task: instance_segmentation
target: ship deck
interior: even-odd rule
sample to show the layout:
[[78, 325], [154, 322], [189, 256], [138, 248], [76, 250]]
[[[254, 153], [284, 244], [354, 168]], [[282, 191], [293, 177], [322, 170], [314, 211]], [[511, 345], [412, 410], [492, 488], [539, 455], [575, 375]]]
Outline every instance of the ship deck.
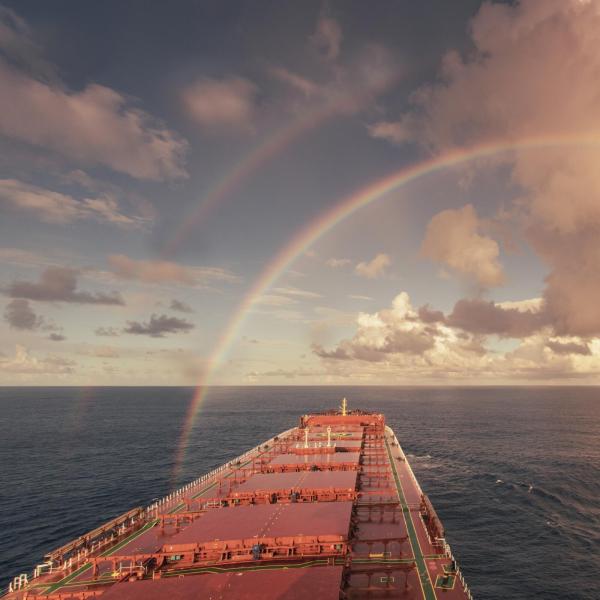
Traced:
[[132, 511], [46, 556], [46, 563], [37, 567], [35, 579], [15, 581], [9, 599], [85, 600], [90, 597], [105, 600], [190, 600], [198, 598], [243, 599], [328, 599], [382, 598], [452, 600], [472, 597], [444, 538], [444, 530], [433, 508], [420, 487], [392, 430], [385, 426], [384, 416], [356, 411], [347, 414], [333, 413], [303, 416], [299, 427], [289, 430], [147, 508]]

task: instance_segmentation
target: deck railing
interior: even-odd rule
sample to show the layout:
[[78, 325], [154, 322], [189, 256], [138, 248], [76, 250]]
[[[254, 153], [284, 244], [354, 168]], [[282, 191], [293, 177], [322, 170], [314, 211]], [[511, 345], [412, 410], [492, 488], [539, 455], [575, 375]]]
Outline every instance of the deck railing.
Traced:
[[[297, 427], [293, 427], [265, 441], [217, 468], [188, 483], [157, 501], [147, 506], [140, 514], [139, 522], [149, 521], [155, 516], [157, 512], [165, 506], [184, 496], [189, 491], [216, 477], [227, 469], [235, 469], [239, 463], [243, 462], [254, 454], [258, 455], [265, 446], [271, 447], [277, 437], [278, 441], [290, 435]], [[93, 542], [89, 549], [85, 549], [69, 559], [59, 566], [55, 566], [52, 562], [41, 563], [36, 566], [31, 575], [31, 579], [35, 579], [41, 575], [60, 570], [66, 571], [106, 545], [115, 540], [115, 535], [110, 537]], [[27, 588], [30, 578], [27, 574], [21, 574], [14, 578], [8, 587], [7, 593]], [[119, 534], [126, 533], [125, 527]]]
[[259, 454], [261, 449], [265, 446], [271, 446], [275, 441], [275, 437], [279, 440], [288, 436], [288, 435], [297, 428], [294, 427], [283, 432], [250, 449], [241, 455], [218, 467], [178, 489], [145, 508], [146, 517], [151, 517], [161, 508], [174, 501], [178, 498], [182, 498], [188, 492], [215, 478], [221, 473], [228, 469], [237, 467], [238, 463], [241, 463], [248, 459], [254, 454]]
[[[468, 599], [473, 600], [472, 594], [466, 582], [456, 559], [453, 554], [450, 546], [444, 538], [439, 538], [437, 541], [443, 546], [445, 555], [452, 560], [455, 567], [455, 572], [461, 583]], [[406, 463], [410, 477], [421, 495], [423, 494], [422, 490], [418, 482], [402, 448], [393, 430], [387, 425], [386, 429], [392, 438], [399, 451], [402, 458]], [[427, 533], [430, 542], [431, 544], [431, 539]]]

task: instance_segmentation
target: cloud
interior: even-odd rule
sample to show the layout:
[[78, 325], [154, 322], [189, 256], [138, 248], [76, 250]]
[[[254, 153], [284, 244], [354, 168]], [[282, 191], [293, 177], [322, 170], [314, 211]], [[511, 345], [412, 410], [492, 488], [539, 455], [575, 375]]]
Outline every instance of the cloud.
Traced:
[[109, 223], [126, 228], [142, 227], [147, 223], [147, 219], [137, 216], [128, 216], [121, 212], [117, 200], [112, 195], [106, 194], [93, 198], [85, 198], [78, 200], [69, 195], [42, 188], [13, 179], [0, 179], [0, 200], [21, 211], [29, 213], [44, 222], [62, 224], [67, 224], [79, 220], [92, 220]]
[[276, 369], [278, 370], [265, 371], [263, 372], [251, 371], [244, 376], [251, 381], [256, 379], [265, 377], [268, 378], [276, 378], [293, 379], [297, 377], [319, 377], [327, 374], [327, 371], [320, 370], [322, 371], [301, 369]]
[[306, 97], [314, 96], [321, 93], [321, 87], [309, 80], [282, 67], [271, 67], [268, 72], [276, 79], [288, 85], [292, 88], [302, 93]]
[[195, 311], [189, 305], [183, 302], [176, 299], [173, 299], [170, 304], [169, 308], [172, 310], [185, 313], [192, 313]]
[[325, 261], [326, 265], [334, 269], [340, 268], [348, 265], [352, 262], [350, 259], [344, 258], [330, 258]]
[[577, 354], [587, 356], [591, 355], [591, 351], [589, 346], [587, 343], [569, 342], [563, 342], [556, 340], [549, 340], [546, 345], [556, 354], [564, 355]]
[[477, 299], [462, 299], [456, 303], [452, 312], [446, 319], [447, 324], [471, 333], [488, 335], [493, 334], [505, 337], [521, 338], [530, 336], [549, 324], [547, 313], [542, 310], [521, 310], [514, 308], [503, 308], [494, 302]]
[[263, 294], [257, 301], [258, 304], [270, 306], [275, 307], [288, 306], [294, 304], [298, 302], [297, 300], [284, 295], [278, 294]]
[[22, 330], [34, 330], [39, 328], [43, 323], [43, 318], [37, 315], [30, 306], [28, 300], [22, 299], [15, 299], [7, 304], [4, 315], [4, 318], [11, 328]]
[[343, 37], [341, 27], [337, 21], [329, 17], [321, 16], [318, 20], [315, 33], [310, 38], [311, 43], [324, 57], [327, 61], [334, 61], [338, 58]]
[[119, 278], [129, 280], [152, 284], [178, 284], [195, 286], [206, 284], [211, 281], [217, 281], [232, 282], [237, 281], [237, 277], [229, 271], [223, 269], [210, 267], [195, 267], [185, 266], [174, 262], [162, 260], [136, 260], [123, 255], [110, 255], [108, 260], [114, 274]]
[[0, 247], [0, 263], [9, 264], [23, 267], [55, 266], [54, 261], [48, 257], [48, 253], [44, 255], [14, 247]]
[[465, 57], [452, 50], [443, 59], [439, 79], [413, 93], [413, 107], [398, 119], [407, 138], [435, 154], [497, 141], [550, 140], [536, 148], [521, 147], [501, 158], [509, 168], [512, 188], [519, 192], [513, 207], [516, 224], [549, 270], [544, 295], [547, 310], [558, 334], [586, 336], [600, 334], [600, 315], [596, 300], [600, 295], [600, 255], [597, 251], [598, 231], [600, 227], [600, 149], [594, 141], [600, 136], [597, 84], [600, 68], [600, 55], [597, 50], [600, 15], [597, 2], [574, 0], [523, 1], [515, 3], [484, 2], [471, 23], [472, 50]]
[[81, 164], [102, 165], [139, 179], [160, 180], [184, 177], [183, 157], [188, 148], [186, 142], [142, 110], [136, 108], [122, 95], [110, 88], [92, 83], [79, 92], [68, 91], [58, 84], [44, 83], [14, 69], [0, 59], [0, 134], [57, 152]]
[[376, 139], [382, 139], [397, 144], [408, 142], [412, 140], [412, 132], [406, 128], [405, 123], [399, 122], [380, 121], [367, 126], [368, 131], [370, 136]]
[[435, 310], [430, 308], [429, 304], [421, 306], [418, 310], [418, 316], [420, 320], [424, 323], [432, 323], [445, 322], [445, 317], [442, 311]]
[[95, 347], [92, 351], [92, 355], [101, 358], [119, 358], [119, 353], [117, 349], [113, 347], [105, 346]]
[[239, 77], [231, 77], [226, 79], [202, 79], [188, 86], [182, 93], [183, 104], [189, 116], [198, 124], [206, 128], [221, 128], [246, 131], [253, 131], [256, 108], [257, 87], [251, 82]]
[[0, 357], [0, 372], [14, 374], [70, 374], [74, 372], [75, 362], [70, 360], [55, 356], [49, 355], [43, 358], [38, 358], [31, 355], [27, 348], [21, 345], [17, 345], [15, 349], [15, 354], [13, 358]]
[[[355, 330], [353, 336], [341, 340], [329, 349], [317, 343], [312, 346], [313, 354], [323, 361], [323, 365], [331, 375], [357, 377], [364, 381], [398, 383], [404, 382], [483, 381], [497, 382], [586, 380], [598, 382], [600, 369], [600, 339], [584, 340], [574, 337], [555, 337], [545, 323], [546, 316], [541, 305], [531, 311], [531, 302], [515, 303], [520, 308], [503, 308], [491, 302], [461, 300], [448, 317], [426, 306], [415, 312], [407, 294], [403, 292], [394, 298], [391, 307], [372, 313], [360, 313], [355, 322]], [[517, 347], [507, 351], [487, 347], [489, 335], [506, 337], [511, 336], [519, 339]]]
[[115, 328], [111, 327], [99, 327], [95, 329], [95, 333], [97, 336], [108, 337], [116, 337], [120, 335], [119, 330]]
[[57, 333], [51, 333], [48, 337], [49, 340], [53, 341], [57, 341], [57, 342], [66, 340], [66, 338], [64, 335]]
[[332, 360], [347, 360], [354, 359], [371, 362], [379, 362], [385, 360], [389, 354], [409, 354], [422, 355], [434, 346], [435, 338], [431, 331], [416, 322], [416, 314], [411, 306], [409, 296], [405, 293], [401, 293], [395, 298], [391, 309], [371, 314], [361, 312], [356, 320], [357, 330], [353, 338], [349, 340], [344, 340], [333, 350], [328, 351], [316, 344], [312, 347], [313, 353], [322, 358]]
[[114, 292], [108, 293], [100, 292], [94, 293], [77, 290], [77, 270], [63, 267], [50, 267], [41, 273], [40, 282], [15, 281], [7, 287], [7, 294], [12, 297], [47, 302], [60, 302], [90, 304], [123, 305], [124, 301], [118, 293]]
[[16, 66], [27, 70], [40, 77], [51, 78], [56, 77], [56, 70], [43, 59], [40, 47], [35, 41], [31, 30], [25, 21], [14, 12], [6, 7], [0, 6], [0, 50], [9, 61]]
[[460, 209], [452, 210], [444, 210], [433, 217], [427, 227], [426, 234], [421, 247], [421, 252], [429, 258], [451, 268], [456, 273], [473, 281], [481, 287], [489, 287], [501, 285], [504, 281], [504, 273], [498, 260], [499, 250], [498, 244], [492, 239], [480, 234], [481, 224], [473, 206], [469, 204]]
[[356, 300], [371, 301], [375, 299], [371, 297], [363, 295], [350, 294], [349, 296], [348, 294], [348, 298]]
[[356, 265], [355, 270], [356, 274], [366, 278], [373, 279], [379, 278], [385, 275], [387, 267], [391, 265], [391, 259], [387, 254], [381, 253], [368, 262], [361, 262]]
[[156, 338], [163, 337], [169, 333], [186, 333], [195, 327], [192, 323], [180, 318], [161, 315], [152, 314], [149, 321], [145, 322], [128, 321], [126, 326], [123, 331], [126, 333], [138, 335], [145, 335]]
[[281, 294], [293, 297], [304, 299], [317, 299], [322, 297], [322, 295], [314, 292], [293, 287], [279, 287], [272, 290], [277, 294]]

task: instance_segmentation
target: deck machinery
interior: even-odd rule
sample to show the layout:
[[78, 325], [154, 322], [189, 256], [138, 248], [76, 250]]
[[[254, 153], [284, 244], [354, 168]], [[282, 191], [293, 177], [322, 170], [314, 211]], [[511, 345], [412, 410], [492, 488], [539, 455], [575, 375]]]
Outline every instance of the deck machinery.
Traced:
[[339, 410], [302, 416], [298, 426], [282, 433], [148, 507], [134, 509], [99, 528], [47, 554], [32, 575], [20, 575], [11, 582], [6, 598], [24, 600], [110, 600], [273, 599], [348, 600], [358, 598], [443, 599], [452, 600], [472, 597], [444, 536], [444, 530], [427, 496], [422, 491], [392, 430], [386, 426], [384, 415], [348, 409], [344, 400]]

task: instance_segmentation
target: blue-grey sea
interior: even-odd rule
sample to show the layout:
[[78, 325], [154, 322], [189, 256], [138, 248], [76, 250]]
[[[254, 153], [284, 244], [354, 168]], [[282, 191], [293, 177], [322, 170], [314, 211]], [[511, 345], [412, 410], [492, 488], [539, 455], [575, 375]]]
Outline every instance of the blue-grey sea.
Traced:
[[[212, 388], [197, 416], [179, 483], [192, 479], [296, 423], [299, 414], [334, 407], [344, 395], [352, 406], [384, 412], [405, 450], [424, 491], [428, 493], [445, 526], [447, 536], [476, 600], [514, 599], [575, 600], [600, 599], [600, 388], [582, 387], [530, 388], [256, 387]], [[0, 585], [5, 586], [12, 575], [30, 571], [46, 552], [136, 505], [144, 505], [169, 491], [178, 442], [193, 388], [0, 388]]]

